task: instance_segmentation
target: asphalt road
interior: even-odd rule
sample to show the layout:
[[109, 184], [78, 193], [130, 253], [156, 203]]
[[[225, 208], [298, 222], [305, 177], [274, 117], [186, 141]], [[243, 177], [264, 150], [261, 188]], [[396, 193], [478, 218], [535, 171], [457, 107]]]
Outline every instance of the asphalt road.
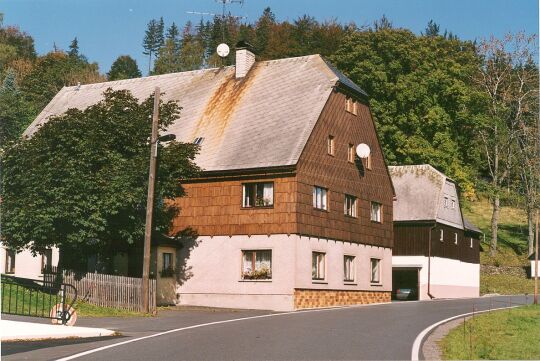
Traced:
[[[199, 310], [167, 311], [154, 318], [120, 318], [82, 319], [77, 326], [96, 326], [119, 330], [124, 336], [104, 339], [44, 341], [2, 344], [2, 360], [53, 360], [105, 346], [128, 341], [133, 342], [94, 352], [75, 359], [80, 360], [260, 360], [264, 359], [281, 360], [321, 360], [410, 359], [412, 346], [416, 337], [424, 328], [443, 319], [476, 310], [508, 306], [508, 301], [525, 304], [526, 298], [522, 296], [454, 300], [440, 300], [416, 302], [406, 302], [278, 314], [261, 311], [217, 311]], [[237, 321], [213, 324], [195, 328], [173, 331], [180, 328], [238, 318], [248, 318]], [[140, 340], [136, 338], [152, 335], [157, 336]], [[266, 317], [249, 318], [262, 315]], [[171, 331], [165, 334], [159, 334], [165, 331]]]

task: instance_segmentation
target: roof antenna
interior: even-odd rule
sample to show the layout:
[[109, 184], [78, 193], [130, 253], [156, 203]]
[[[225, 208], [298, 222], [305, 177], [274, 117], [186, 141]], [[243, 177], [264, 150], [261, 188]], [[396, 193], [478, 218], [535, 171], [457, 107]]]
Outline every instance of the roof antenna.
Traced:
[[207, 15], [217, 17], [221, 19], [222, 41], [217, 47], [216, 51], [218, 55], [222, 60], [222, 66], [224, 63], [224, 59], [228, 56], [230, 52], [230, 48], [225, 42], [225, 21], [226, 17], [230, 17], [237, 19], [244, 19], [248, 16], [239, 16], [231, 15], [230, 13], [226, 16], [226, 6], [234, 3], [239, 4], [243, 6], [245, 0], [214, 0], [217, 2], [222, 4], [222, 12], [223, 13], [219, 14], [208, 12], [187, 11], [188, 14]]

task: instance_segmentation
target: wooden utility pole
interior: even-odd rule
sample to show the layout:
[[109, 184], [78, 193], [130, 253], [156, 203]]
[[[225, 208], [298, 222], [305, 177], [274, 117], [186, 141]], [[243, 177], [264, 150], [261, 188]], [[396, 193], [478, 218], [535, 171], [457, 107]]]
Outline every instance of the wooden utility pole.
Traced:
[[143, 311], [149, 314], [149, 282], [150, 260], [152, 225], [154, 197], [156, 171], [157, 149], [159, 114], [159, 103], [160, 91], [159, 87], [156, 86], [154, 96], [154, 105], [152, 121], [151, 148], [149, 174], [148, 189], [146, 213], [146, 218], [144, 244], [143, 265], [143, 280], [142, 289]]
[[538, 227], [539, 217], [539, 212], [537, 208], [536, 213], [536, 227], [535, 234], [536, 238], [535, 251], [535, 276], [534, 297], [534, 304], [537, 305], [538, 303], [538, 257], [539, 245], [538, 247], [539, 239], [539, 231]]

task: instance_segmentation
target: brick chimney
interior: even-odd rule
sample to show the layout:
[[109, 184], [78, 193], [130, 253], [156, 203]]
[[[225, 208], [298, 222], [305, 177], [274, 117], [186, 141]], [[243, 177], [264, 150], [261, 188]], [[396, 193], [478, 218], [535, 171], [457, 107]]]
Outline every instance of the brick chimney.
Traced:
[[255, 54], [251, 45], [243, 40], [236, 43], [236, 67], [235, 65], [236, 73], [236, 78], [239, 79], [245, 77], [254, 63], [255, 63]]

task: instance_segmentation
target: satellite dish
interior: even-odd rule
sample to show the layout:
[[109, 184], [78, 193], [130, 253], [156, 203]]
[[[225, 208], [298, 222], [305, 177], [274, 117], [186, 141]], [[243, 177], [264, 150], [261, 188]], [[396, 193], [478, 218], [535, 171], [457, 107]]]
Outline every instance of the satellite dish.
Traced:
[[228, 44], [222, 43], [217, 46], [217, 54], [222, 58], [223, 58], [227, 57], [230, 51]]
[[368, 158], [370, 154], [371, 151], [369, 146], [363, 142], [356, 147], [356, 154], [361, 158]]

